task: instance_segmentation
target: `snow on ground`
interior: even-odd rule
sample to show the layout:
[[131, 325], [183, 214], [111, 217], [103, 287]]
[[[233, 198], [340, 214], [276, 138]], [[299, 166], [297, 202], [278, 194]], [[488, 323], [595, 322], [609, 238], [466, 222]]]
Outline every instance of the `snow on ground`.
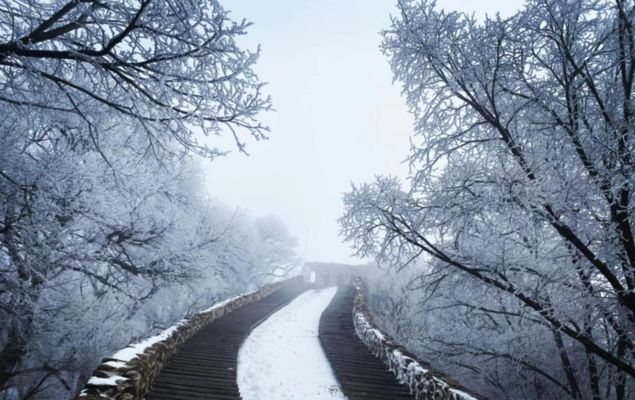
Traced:
[[339, 387], [317, 337], [320, 316], [335, 295], [337, 288], [333, 287], [327, 289], [306, 291], [288, 305], [271, 316], [254, 330], [245, 341], [239, 352], [237, 378], [242, 400], [285, 400], [289, 399], [308, 400], [323, 400], [346, 399]]

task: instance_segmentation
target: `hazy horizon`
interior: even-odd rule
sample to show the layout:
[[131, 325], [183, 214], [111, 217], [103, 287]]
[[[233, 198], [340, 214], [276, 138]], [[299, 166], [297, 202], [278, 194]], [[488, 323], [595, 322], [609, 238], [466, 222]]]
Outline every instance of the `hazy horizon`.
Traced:
[[[320, 2], [280, 0], [261, 2], [242, 0], [229, 0], [222, 3], [236, 21], [244, 18], [254, 23], [240, 43], [251, 50], [261, 45], [262, 55], [255, 68], [261, 79], [268, 83], [266, 90], [272, 97], [276, 111], [264, 114], [261, 119], [271, 128], [270, 139], [264, 142], [248, 141], [249, 158], [236, 152], [207, 164], [207, 185], [211, 195], [228, 204], [246, 209], [255, 214], [273, 214], [279, 216], [299, 240], [298, 252], [305, 260], [350, 263], [360, 262], [338, 235], [337, 219], [341, 213], [341, 195], [350, 188], [350, 183], [368, 182], [376, 174], [390, 174], [405, 178], [408, 168], [402, 162], [408, 154], [413, 119], [400, 95], [400, 86], [392, 84], [392, 75], [388, 61], [379, 48], [381, 40], [380, 31], [389, 27], [390, 15], [394, 14], [396, 1], [330, 1]], [[439, 1], [439, 7], [477, 13], [478, 17], [499, 12], [504, 16], [512, 14], [523, 2], [516, 0], [502, 4], [492, 1], [463, 2], [456, 0]]]

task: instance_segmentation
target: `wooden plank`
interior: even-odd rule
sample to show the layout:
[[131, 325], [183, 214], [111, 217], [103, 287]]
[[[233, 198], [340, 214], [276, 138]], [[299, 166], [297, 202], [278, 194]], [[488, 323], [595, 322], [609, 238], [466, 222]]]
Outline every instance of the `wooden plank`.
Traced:
[[332, 301], [321, 316], [319, 328], [319, 339], [331, 366], [344, 394], [351, 400], [411, 400], [415, 399], [406, 386], [399, 383], [393, 373], [377, 358], [369, 350], [359, 339], [354, 330], [352, 313], [355, 288], [350, 285], [340, 287]]
[[146, 400], [175, 400], [196, 399], [219, 400], [240, 400], [240, 395], [236, 381], [237, 362], [238, 352], [242, 343], [252, 329], [273, 313], [286, 305], [306, 289], [304, 283], [284, 287], [257, 302], [242, 307], [210, 323], [182, 346], [163, 369], [146, 395]]

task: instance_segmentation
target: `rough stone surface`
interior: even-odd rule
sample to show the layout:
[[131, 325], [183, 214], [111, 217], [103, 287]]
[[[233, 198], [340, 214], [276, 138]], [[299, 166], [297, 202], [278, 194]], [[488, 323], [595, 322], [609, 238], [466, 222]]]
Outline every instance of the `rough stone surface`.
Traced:
[[74, 400], [143, 400], [145, 395], [163, 367], [174, 354], [178, 351], [179, 347], [205, 326], [216, 319], [243, 306], [258, 301], [284, 286], [301, 279], [297, 277], [278, 283], [267, 285], [257, 291], [243, 295], [197, 314], [179, 323], [171, 335], [165, 339], [154, 343], [128, 362], [106, 357], [96, 369], [86, 386]]
[[356, 333], [361, 340], [371, 351], [377, 357], [383, 361], [402, 383], [409, 387], [411, 393], [415, 394], [416, 399], [455, 400], [485, 400], [484, 398], [471, 393], [449, 378], [438, 372], [434, 371], [426, 365], [418, 361], [415, 356], [397, 342], [394, 338], [383, 332], [374, 324], [372, 316], [368, 308], [365, 283], [360, 279], [355, 279], [356, 293], [353, 310], [353, 316]]

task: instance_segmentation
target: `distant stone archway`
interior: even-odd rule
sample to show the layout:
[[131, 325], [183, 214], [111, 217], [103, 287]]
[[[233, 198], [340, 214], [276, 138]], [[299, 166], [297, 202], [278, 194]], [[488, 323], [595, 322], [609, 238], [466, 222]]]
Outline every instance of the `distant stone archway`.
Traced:
[[364, 275], [366, 265], [351, 265], [331, 263], [309, 262], [304, 264], [302, 271], [302, 275], [305, 282], [313, 284], [317, 287], [325, 287], [337, 285], [338, 286], [350, 284], [356, 276]]

